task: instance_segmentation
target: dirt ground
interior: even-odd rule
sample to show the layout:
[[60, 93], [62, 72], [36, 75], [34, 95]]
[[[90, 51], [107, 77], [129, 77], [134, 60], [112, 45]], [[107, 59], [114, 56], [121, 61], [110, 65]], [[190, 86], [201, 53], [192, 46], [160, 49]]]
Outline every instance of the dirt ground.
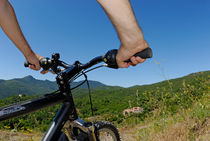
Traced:
[[[0, 130], [0, 141], [40, 141], [44, 135], [43, 133], [30, 133], [16, 132], [12, 131]], [[121, 139], [123, 141], [139, 141], [137, 132], [138, 130], [150, 127], [151, 125], [142, 126], [138, 125], [137, 126], [130, 128], [120, 128], [118, 129], [120, 133]], [[147, 140], [150, 141], [156, 140], [161, 141], [166, 141], [171, 140], [176, 138], [173, 136], [177, 136], [177, 128], [181, 131], [183, 125], [177, 127], [178, 123], [176, 125], [168, 129], [169, 134], [168, 132], [158, 135], [160, 134], [154, 135], [157, 137], [153, 138], [153, 137]], [[210, 120], [207, 120], [206, 124], [204, 128], [198, 128], [194, 129], [196, 130], [195, 134], [196, 136], [195, 141], [209, 141], [210, 133], [209, 126], [210, 128]], [[178, 141], [185, 141], [189, 139], [186, 139], [180, 138], [180, 140]], [[177, 138], [176, 140], [173, 141], [177, 141]], [[185, 128], [184, 126], [183, 128]]]
[[[1, 130], [0, 133], [0, 141], [40, 141], [44, 135], [43, 133], [29, 133], [17, 132], [7, 131]], [[120, 128], [119, 130], [121, 137], [122, 141], [137, 141], [137, 134], [135, 132], [136, 130], [135, 129], [127, 128]]]
[[43, 134], [41, 133], [28, 133], [18, 132], [6, 131], [2, 131], [1, 129], [0, 134], [0, 141], [40, 141], [42, 138]]

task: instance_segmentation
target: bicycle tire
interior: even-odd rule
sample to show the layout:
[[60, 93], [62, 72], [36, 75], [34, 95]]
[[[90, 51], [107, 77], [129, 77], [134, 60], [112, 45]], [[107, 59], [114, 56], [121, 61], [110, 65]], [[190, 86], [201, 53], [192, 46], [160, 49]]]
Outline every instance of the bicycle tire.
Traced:
[[[93, 124], [95, 128], [95, 131], [96, 141], [121, 141], [120, 138], [119, 132], [118, 131], [116, 127], [111, 123], [107, 121], [98, 121]], [[89, 141], [88, 136], [87, 134], [81, 131], [80, 132], [77, 136], [76, 134], [76, 140], [79, 141]], [[73, 129], [76, 130], [77, 130], [77, 128]]]
[[95, 129], [96, 140], [99, 141], [120, 141], [120, 136], [118, 131], [116, 127], [111, 123], [107, 121], [99, 121], [94, 123]]

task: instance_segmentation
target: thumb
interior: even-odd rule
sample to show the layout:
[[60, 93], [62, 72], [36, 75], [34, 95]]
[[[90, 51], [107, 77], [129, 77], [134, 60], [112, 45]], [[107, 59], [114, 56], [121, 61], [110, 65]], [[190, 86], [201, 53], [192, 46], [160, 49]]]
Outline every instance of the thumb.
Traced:
[[128, 68], [131, 64], [132, 63], [120, 62], [118, 64], [119, 69], [120, 68]]

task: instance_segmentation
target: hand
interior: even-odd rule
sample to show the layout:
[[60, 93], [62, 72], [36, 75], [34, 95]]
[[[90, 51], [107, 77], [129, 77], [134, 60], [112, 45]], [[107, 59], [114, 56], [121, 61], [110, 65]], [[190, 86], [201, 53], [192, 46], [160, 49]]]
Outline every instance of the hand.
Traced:
[[[144, 40], [144, 41], [133, 46], [128, 48], [127, 46], [127, 48], [123, 46], [121, 46], [116, 57], [116, 60], [119, 68], [128, 68], [130, 65], [135, 66], [140, 63], [142, 63], [146, 60], [139, 57], [136, 57], [133, 55], [143, 50], [148, 47], [149, 47], [148, 43]], [[129, 63], [123, 62], [128, 59], [129, 59], [132, 61]]]
[[39, 60], [43, 59], [41, 58], [44, 58], [39, 55], [32, 52], [31, 54], [26, 57], [26, 60], [32, 65], [29, 65], [29, 68], [33, 70], [37, 70], [36, 71], [40, 70], [41, 66], [40, 68]]

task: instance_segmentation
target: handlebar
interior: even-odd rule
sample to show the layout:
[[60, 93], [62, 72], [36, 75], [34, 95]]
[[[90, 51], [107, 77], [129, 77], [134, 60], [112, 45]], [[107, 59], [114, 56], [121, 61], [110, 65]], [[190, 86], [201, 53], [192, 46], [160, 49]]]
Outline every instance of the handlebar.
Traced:
[[[78, 66], [78, 71], [89, 68], [96, 64], [103, 62], [105, 62], [109, 68], [113, 68], [117, 69], [118, 67], [116, 60], [116, 57], [118, 50], [116, 49], [108, 51], [104, 56], [99, 56], [92, 59], [92, 60], [85, 64], [82, 64], [78, 61], [77, 61], [73, 64]], [[62, 72], [61, 71], [61, 69], [57, 68], [60, 66], [65, 68], [66, 69], [70, 68], [73, 65], [70, 65], [64, 62], [59, 60], [60, 59], [60, 55], [58, 53], [54, 53], [56, 54], [53, 54], [51, 59], [47, 58], [42, 58], [40, 61], [40, 65], [44, 70], [48, 70], [51, 69], [56, 73]], [[144, 50], [140, 52], [135, 54], [134, 56], [138, 56], [144, 59], [148, 58], [152, 58], [152, 51], [149, 47]], [[32, 65], [28, 62], [25, 62], [24, 65], [25, 67], [29, 67], [29, 65]], [[124, 62], [131, 62], [130, 59], [129, 59]]]
[[[118, 50], [116, 49], [112, 50], [111, 50], [106, 53], [104, 58], [104, 62], [108, 64], [108, 67], [117, 69], [118, 67], [116, 60], [116, 57]], [[143, 51], [139, 52], [134, 55], [136, 57], [138, 56], [144, 59], [148, 58], [152, 58], [152, 49], [148, 47], [149, 48], [144, 49]], [[128, 63], [132, 61], [129, 59], [124, 61]]]

